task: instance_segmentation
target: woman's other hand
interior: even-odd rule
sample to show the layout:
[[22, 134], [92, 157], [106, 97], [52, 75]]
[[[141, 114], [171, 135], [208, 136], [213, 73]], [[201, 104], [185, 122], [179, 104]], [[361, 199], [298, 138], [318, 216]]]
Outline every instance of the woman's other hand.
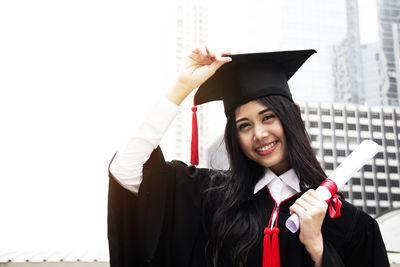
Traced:
[[233, 60], [229, 57], [226, 56], [232, 54], [228, 52], [220, 53], [212, 52], [207, 46], [202, 46], [194, 49], [185, 57], [181, 64], [180, 70], [174, 84], [172, 86], [166, 95], [171, 101], [178, 105], [184, 100], [184, 98], [208, 79], [224, 64]]
[[323, 249], [323, 238], [321, 233], [321, 229], [328, 205], [313, 189], [310, 189], [299, 198], [290, 208], [290, 213], [295, 213], [299, 216], [300, 222], [300, 231], [299, 238], [309, 253], [311, 257], [315, 263], [315, 266], [321, 266]]

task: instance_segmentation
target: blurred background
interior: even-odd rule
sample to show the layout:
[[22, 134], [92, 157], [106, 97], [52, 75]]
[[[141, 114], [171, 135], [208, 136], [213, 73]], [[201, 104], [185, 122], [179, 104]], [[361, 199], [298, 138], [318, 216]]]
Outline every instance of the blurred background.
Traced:
[[[108, 259], [106, 228], [107, 189], [108, 185], [107, 167], [113, 155], [172, 81], [183, 56], [196, 46], [207, 44], [215, 50], [243, 53], [314, 48], [318, 50], [289, 82], [295, 100], [300, 104], [303, 118], [319, 160], [328, 174], [364, 139], [372, 139], [382, 145], [382, 151], [372, 160], [342, 189], [347, 199], [378, 220], [393, 264], [400, 262], [400, 232], [395, 226], [399, 224], [400, 190], [400, 153], [400, 0], [324, 0], [275, 1], [269, 0], [229, 1], [141, 1], [46, 0], [24, 1], [17, 0], [0, 2], [0, 237], [0, 266], [24, 266], [32, 263], [45, 265], [106, 266]], [[211, 103], [199, 107], [200, 165], [205, 167], [226, 168], [227, 164], [221, 139], [225, 122], [222, 103]], [[161, 144], [168, 160], [179, 159], [188, 163], [190, 158], [191, 114], [189, 96]]]

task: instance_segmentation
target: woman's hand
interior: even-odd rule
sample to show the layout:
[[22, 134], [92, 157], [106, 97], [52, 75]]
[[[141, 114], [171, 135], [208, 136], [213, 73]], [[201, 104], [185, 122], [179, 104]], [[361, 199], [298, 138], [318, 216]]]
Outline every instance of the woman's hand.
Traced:
[[184, 59], [181, 65], [176, 81], [167, 93], [167, 97], [173, 102], [178, 105], [182, 102], [185, 97], [191, 93], [194, 89], [198, 87], [213, 75], [219, 67], [233, 59], [225, 56], [230, 54], [229, 52], [219, 53], [212, 52], [208, 47], [204, 46], [192, 50]]
[[300, 231], [299, 238], [309, 253], [311, 257], [315, 263], [315, 266], [321, 266], [322, 261], [323, 245], [323, 240], [321, 232], [322, 223], [323, 223], [328, 205], [320, 196], [316, 194], [315, 190], [311, 189], [305, 193], [289, 208], [291, 214], [295, 213], [299, 216], [300, 222]]

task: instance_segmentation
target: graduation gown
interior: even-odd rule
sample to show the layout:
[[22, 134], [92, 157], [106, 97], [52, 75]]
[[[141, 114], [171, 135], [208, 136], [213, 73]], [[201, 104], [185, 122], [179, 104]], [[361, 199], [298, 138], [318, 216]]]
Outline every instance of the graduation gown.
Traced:
[[[202, 223], [202, 191], [215, 170], [187, 166], [181, 161], [165, 162], [160, 148], [158, 147], [143, 167], [143, 179], [138, 196], [120, 186], [110, 172], [108, 203], [108, 236], [111, 267], [151, 266], [176, 267], [195, 267], [206, 266], [205, 249], [206, 239], [205, 230]], [[322, 230], [324, 245], [322, 266], [327, 267], [352, 266], [389, 266], [386, 250], [376, 221], [368, 215], [342, 199], [341, 217], [332, 220], [328, 215], [324, 219]], [[298, 238], [298, 232], [293, 234], [283, 225], [289, 216], [289, 208], [301, 194], [299, 194], [280, 204], [278, 219], [281, 266], [295, 267], [304, 266], [313, 266], [310, 256]], [[265, 211], [265, 217], [261, 223], [266, 226], [275, 204], [265, 187], [255, 194], [253, 200], [258, 209]], [[262, 267], [263, 241], [261, 237], [257, 245], [251, 249], [246, 266], [253, 267]]]

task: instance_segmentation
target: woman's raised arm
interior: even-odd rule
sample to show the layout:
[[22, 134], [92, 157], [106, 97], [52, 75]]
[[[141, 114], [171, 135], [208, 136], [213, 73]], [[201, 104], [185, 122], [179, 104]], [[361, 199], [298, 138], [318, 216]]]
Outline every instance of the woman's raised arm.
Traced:
[[[163, 136], [177, 114], [178, 106], [192, 91], [198, 87], [214, 74], [217, 69], [227, 62], [231, 61], [230, 57], [223, 57], [231, 53], [213, 53], [205, 45], [204, 47], [193, 49], [183, 61], [179, 72], [174, 82], [166, 93], [153, 108], [142, 123], [135, 129], [134, 133], [122, 149], [118, 151], [114, 159], [110, 165], [110, 172], [118, 182], [122, 186], [137, 195], [142, 179], [142, 171], [144, 163], [148, 160], [152, 152], [160, 143]], [[163, 113], [163, 117], [158, 115]]]

